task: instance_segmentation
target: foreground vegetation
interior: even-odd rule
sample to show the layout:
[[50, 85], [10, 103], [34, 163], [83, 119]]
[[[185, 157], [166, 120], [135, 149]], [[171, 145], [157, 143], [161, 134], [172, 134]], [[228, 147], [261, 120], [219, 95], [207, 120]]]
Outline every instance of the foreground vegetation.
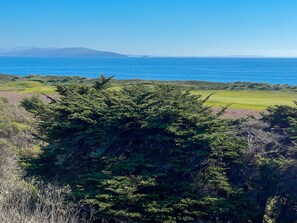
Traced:
[[[225, 108], [214, 113], [205, 97], [210, 91], [193, 89], [174, 84], [146, 83], [121, 83], [121, 88], [111, 80], [103, 77], [90, 83], [78, 82], [56, 85], [56, 97], [49, 96], [46, 101], [36, 96], [22, 100], [22, 107], [11, 105], [6, 100], [1, 100], [0, 133], [0, 206], [0, 221], [5, 222], [51, 222], [180, 222], [256, 222], [297, 222], [297, 191], [296, 186], [297, 158], [297, 106], [277, 105], [268, 109], [259, 119], [249, 118], [237, 120], [222, 119]], [[199, 91], [206, 93], [203, 97], [198, 95]], [[242, 98], [249, 96], [243, 93]]]
[[72, 202], [70, 187], [61, 187], [51, 184], [46, 184], [32, 177], [26, 177], [25, 168], [29, 165], [28, 160], [38, 156], [42, 142], [37, 139], [33, 136], [36, 131], [31, 117], [21, 108], [10, 104], [5, 99], [0, 99], [0, 222], [5, 223], [48, 223], [65, 222], [69, 223], [82, 222], [91, 222], [90, 218], [84, 216], [80, 217], [80, 207]]

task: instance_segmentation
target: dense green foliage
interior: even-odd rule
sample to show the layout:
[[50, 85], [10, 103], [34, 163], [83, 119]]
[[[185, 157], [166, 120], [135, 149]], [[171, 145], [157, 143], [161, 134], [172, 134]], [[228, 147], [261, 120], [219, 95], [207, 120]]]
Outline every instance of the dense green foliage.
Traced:
[[23, 101], [23, 106], [34, 113], [40, 120], [40, 131], [49, 145], [44, 149], [44, 153], [38, 162], [45, 169], [39, 168], [46, 177], [54, 177], [58, 175], [61, 180], [71, 184], [79, 198], [98, 206], [102, 217], [108, 219], [150, 222], [189, 222], [200, 219], [208, 221], [218, 219], [244, 219], [248, 213], [242, 212], [235, 215], [232, 211], [245, 207], [237, 207], [245, 204], [239, 200], [240, 189], [231, 183], [229, 170], [235, 165], [242, 146], [236, 138], [227, 122], [220, 119], [207, 107], [203, 105], [203, 101], [198, 97], [170, 86], [163, 85], [151, 87], [140, 85], [128, 86], [119, 91], [111, 91], [105, 88], [105, 84], [97, 83], [92, 87], [59, 87], [61, 98], [53, 101], [47, 105], [43, 104], [35, 98]]
[[220, 114], [214, 114], [201, 98], [172, 85], [149, 85], [138, 84], [128, 85], [116, 90], [109, 88], [111, 80], [103, 78], [92, 85], [58, 86], [59, 98], [50, 98], [51, 103], [44, 103], [36, 97], [22, 101], [22, 105], [35, 116], [38, 123], [38, 137], [47, 143], [38, 159], [32, 160], [28, 173], [40, 176], [47, 180], [57, 179], [59, 183], [70, 185], [77, 200], [87, 207], [96, 207], [98, 219], [113, 222], [269, 222], [294, 222], [297, 218], [296, 193], [296, 149], [297, 123], [296, 108], [285, 106], [270, 107], [261, 121], [230, 121], [220, 118]]
[[297, 108], [288, 106], [277, 106], [268, 108], [267, 112], [263, 115], [262, 120], [268, 123], [269, 125], [266, 129], [267, 132], [274, 133], [279, 135], [278, 140], [275, 140], [274, 144], [270, 145], [268, 153], [265, 156], [270, 160], [269, 166], [270, 179], [275, 179], [275, 183], [270, 185], [271, 197], [274, 196], [277, 202], [278, 209], [276, 212], [276, 216], [277, 222], [295, 222], [297, 218], [297, 191], [296, 187], [297, 183], [297, 149], [296, 145], [297, 127]]
[[269, 91], [288, 90], [297, 90], [296, 86], [292, 86], [284, 84], [271, 84], [263, 83], [245, 82], [233, 82], [235, 83], [228, 84], [228, 85], [227, 89], [234, 90], [254, 90]]
[[248, 90], [269, 91], [290, 90], [295, 90], [296, 92], [297, 88], [296, 86], [292, 86], [285, 84], [270, 84], [266, 83], [246, 82], [240, 82], [222, 83], [216, 82], [196, 81], [185, 81], [183, 82], [174, 82], [177, 84], [181, 84], [183, 83], [184, 85], [192, 87], [192, 89], [216, 90]]

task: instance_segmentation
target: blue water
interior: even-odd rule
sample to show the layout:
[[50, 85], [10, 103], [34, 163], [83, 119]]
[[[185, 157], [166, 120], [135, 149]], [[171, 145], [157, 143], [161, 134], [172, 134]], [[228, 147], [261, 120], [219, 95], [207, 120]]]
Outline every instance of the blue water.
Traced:
[[238, 59], [230, 58], [125, 58], [109, 59], [87, 58], [28, 58], [0, 57], [0, 73], [24, 75], [34, 74], [47, 75], [77, 75], [92, 78], [97, 77], [102, 74], [109, 76], [114, 75], [116, 79], [135, 79], [158, 80], [197, 80], [223, 82], [245, 81], [288, 84], [297, 85], [297, 59], [269, 59], [263, 58], [259, 59], [243, 58]]

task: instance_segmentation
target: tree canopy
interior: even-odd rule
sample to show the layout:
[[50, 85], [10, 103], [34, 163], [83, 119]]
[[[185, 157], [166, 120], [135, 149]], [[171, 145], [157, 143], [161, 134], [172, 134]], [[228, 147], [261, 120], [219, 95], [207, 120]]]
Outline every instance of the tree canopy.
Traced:
[[[92, 86], [74, 85], [58, 87], [59, 98], [50, 98], [51, 103], [44, 103], [36, 97], [22, 101], [22, 105], [38, 119], [38, 137], [47, 142], [40, 157], [32, 162], [31, 171], [47, 179], [56, 179], [62, 184], [70, 184], [77, 199], [86, 205], [97, 206], [99, 219], [117, 222], [246, 222], [263, 222], [268, 204], [274, 203], [274, 199], [293, 197], [293, 192], [288, 196], [289, 186], [282, 196], [277, 191], [277, 177], [288, 176], [285, 172], [292, 170], [292, 166], [284, 167], [281, 154], [276, 152], [277, 156], [267, 155], [270, 150], [269, 143], [252, 144], [253, 148], [250, 148], [247, 132], [252, 132], [255, 136], [260, 132], [266, 136], [270, 130], [261, 127], [259, 131], [253, 127], [247, 131], [240, 124], [236, 132], [234, 123], [221, 118], [205, 105], [203, 99], [175, 86], [165, 85], [149, 85], [139, 84], [127, 85], [119, 88], [109, 87], [109, 80], [103, 77]], [[295, 202], [291, 200], [285, 204], [290, 205]], [[281, 138], [276, 139], [281, 143]]]

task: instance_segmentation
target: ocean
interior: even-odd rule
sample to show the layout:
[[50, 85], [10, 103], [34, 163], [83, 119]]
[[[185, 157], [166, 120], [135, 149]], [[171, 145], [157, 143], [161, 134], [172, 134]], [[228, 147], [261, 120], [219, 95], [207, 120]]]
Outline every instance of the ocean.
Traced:
[[277, 84], [284, 84], [297, 85], [297, 58], [145, 58], [119, 58], [113, 59], [91, 58], [36, 58], [0, 57], [0, 73], [5, 74], [30, 75], [30, 74], [49, 75], [72, 75], [94, 78], [103, 74], [107, 76], [115, 76], [116, 79], [132, 79], [155, 80], [195, 80], [221, 82], [233, 82], [238, 81], [261, 82]]

